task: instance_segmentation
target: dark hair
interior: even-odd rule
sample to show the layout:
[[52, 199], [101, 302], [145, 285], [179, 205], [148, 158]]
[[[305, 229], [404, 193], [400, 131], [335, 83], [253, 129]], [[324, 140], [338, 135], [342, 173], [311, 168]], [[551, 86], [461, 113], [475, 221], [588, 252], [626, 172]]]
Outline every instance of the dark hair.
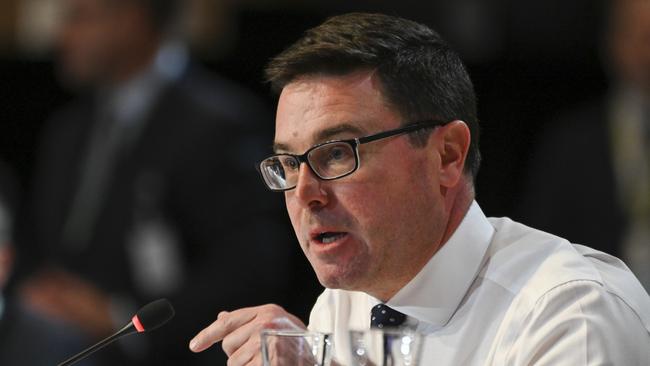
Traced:
[[[460, 58], [437, 33], [426, 26], [409, 20], [380, 14], [350, 13], [329, 18], [322, 24], [305, 32], [303, 37], [270, 61], [266, 69], [266, 78], [271, 84], [273, 91], [278, 93], [288, 84], [300, 77], [318, 74], [333, 75], [344, 75], [364, 68], [375, 69], [381, 83], [386, 101], [400, 113], [407, 123], [430, 119], [451, 120], [460, 119], [468, 124], [472, 136], [465, 169], [475, 179], [480, 163], [478, 122], [476, 115], [476, 98], [471, 80]], [[424, 146], [431, 130], [418, 134], [413, 134], [411, 141], [415, 146]]]

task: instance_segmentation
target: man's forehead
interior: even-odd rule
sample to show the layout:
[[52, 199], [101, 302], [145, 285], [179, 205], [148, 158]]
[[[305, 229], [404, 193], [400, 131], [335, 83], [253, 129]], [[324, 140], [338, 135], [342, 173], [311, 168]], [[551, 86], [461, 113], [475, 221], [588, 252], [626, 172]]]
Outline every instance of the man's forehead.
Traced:
[[392, 114], [385, 102], [373, 71], [360, 71], [341, 76], [314, 75], [298, 79], [284, 87], [280, 97], [276, 122], [275, 151], [293, 151], [305, 149], [312, 145], [334, 139], [357, 137], [380, 128], [386, 116]]
[[381, 82], [378, 73], [373, 69], [359, 69], [345, 74], [337, 74], [317, 73], [307, 74], [297, 77], [293, 80], [285, 85], [281, 93], [288, 91], [292, 91], [310, 89], [323, 89], [329, 87], [341, 88], [342, 87], [347, 88], [357, 86], [363, 86], [378, 90], [381, 90]]
[[290, 109], [304, 112], [313, 111], [317, 113], [331, 106], [338, 108], [343, 104], [363, 105], [369, 101], [374, 102], [384, 102], [383, 90], [382, 85], [375, 71], [367, 70], [362, 70], [343, 75], [330, 75], [322, 74], [302, 76], [286, 85], [281, 91], [277, 110]]

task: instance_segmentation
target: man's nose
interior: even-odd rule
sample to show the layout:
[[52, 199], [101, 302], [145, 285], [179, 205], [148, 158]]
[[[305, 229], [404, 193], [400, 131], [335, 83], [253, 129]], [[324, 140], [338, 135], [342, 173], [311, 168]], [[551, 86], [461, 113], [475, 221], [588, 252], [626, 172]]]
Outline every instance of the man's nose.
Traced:
[[295, 195], [296, 197], [304, 207], [326, 206], [328, 200], [327, 192], [324, 189], [322, 180], [318, 177], [316, 175], [306, 163], [301, 163], [299, 170], [299, 174], [297, 184], [295, 188]]

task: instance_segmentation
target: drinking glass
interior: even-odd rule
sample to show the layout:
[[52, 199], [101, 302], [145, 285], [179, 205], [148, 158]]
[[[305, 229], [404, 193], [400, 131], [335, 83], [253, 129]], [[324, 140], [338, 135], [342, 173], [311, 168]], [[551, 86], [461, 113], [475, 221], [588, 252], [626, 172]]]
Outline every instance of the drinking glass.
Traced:
[[350, 360], [351, 366], [417, 366], [421, 355], [423, 338], [422, 335], [411, 331], [401, 330], [384, 330], [372, 329], [374, 330], [354, 331], [350, 331], [350, 349], [351, 355]]
[[269, 330], [263, 330], [261, 334], [261, 348], [263, 363], [264, 366], [330, 366], [331, 352], [332, 344], [330, 335], [324, 333], [305, 331]]

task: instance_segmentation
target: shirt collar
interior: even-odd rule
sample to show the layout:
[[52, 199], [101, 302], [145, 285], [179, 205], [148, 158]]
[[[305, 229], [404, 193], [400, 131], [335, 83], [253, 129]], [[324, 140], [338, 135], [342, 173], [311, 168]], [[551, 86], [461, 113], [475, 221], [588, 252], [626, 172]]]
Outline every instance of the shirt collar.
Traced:
[[392, 308], [418, 320], [428, 323], [435, 327], [442, 327], [448, 322], [458, 307], [480, 270], [486, 252], [494, 233], [494, 229], [487, 219], [476, 201], [474, 201], [459, 226], [449, 239], [410, 282], [393, 296], [386, 304]]

